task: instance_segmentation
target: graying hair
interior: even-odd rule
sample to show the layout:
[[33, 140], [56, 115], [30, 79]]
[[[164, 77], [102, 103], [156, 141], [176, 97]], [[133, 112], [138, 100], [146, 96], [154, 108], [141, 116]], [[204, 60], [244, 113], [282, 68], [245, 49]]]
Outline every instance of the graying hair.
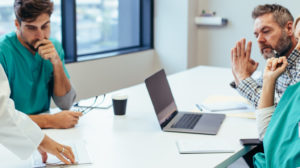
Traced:
[[292, 15], [288, 9], [280, 5], [276, 4], [267, 4], [263, 5], [260, 5], [255, 8], [254, 9], [252, 12], [252, 18], [255, 19], [263, 15], [271, 13], [273, 14], [274, 21], [282, 28], [284, 28], [288, 21], [294, 21], [294, 19]]

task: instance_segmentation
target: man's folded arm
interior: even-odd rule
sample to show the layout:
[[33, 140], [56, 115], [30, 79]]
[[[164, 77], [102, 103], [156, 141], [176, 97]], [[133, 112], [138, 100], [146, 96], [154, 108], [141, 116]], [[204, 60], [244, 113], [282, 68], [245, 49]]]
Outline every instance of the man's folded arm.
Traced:
[[63, 110], [67, 110], [70, 109], [75, 100], [76, 96], [76, 92], [73, 86], [71, 84], [71, 88], [70, 91], [63, 96], [56, 96], [54, 95], [52, 96], [54, 101], [57, 106], [58, 107]]

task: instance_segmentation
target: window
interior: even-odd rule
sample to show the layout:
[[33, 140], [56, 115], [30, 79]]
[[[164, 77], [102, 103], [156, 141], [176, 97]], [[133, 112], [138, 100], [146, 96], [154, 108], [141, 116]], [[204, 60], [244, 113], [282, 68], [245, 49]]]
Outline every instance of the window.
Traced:
[[[16, 30], [16, 28], [14, 23], [15, 19], [14, 8], [13, 9], [14, 0], [6, 0], [4, 1], [0, 1], [0, 36], [5, 34]], [[54, 9], [53, 13], [51, 17], [51, 37], [54, 38], [55, 38], [60, 41], [62, 40], [61, 31], [62, 31], [61, 24], [61, 9], [60, 0], [54, 0]]]
[[118, 0], [99, 0], [91, 1], [81, 0], [77, 0], [76, 3], [77, 25], [76, 24], [77, 30], [76, 29], [77, 37], [77, 52], [79, 56], [83, 55], [111, 50], [114, 50], [120, 48], [125, 48], [139, 45], [139, 22], [140, 18], [139, 13], [139, 0], [123, 0], [119, 2]]
[[15, 30], [14, 21], [15, 17], [13, 9], [13, 0], [9, 0], [11, 1], [0, 1], [0, 32], [0, 36], [12, 31]]
[[153, 48], [153, 28], [153, 0], [71, 0], [69, 1], [62, 1], [63, 17], [63, 42], [66, 54], [66, 62], [71, 62], [106, 57]]

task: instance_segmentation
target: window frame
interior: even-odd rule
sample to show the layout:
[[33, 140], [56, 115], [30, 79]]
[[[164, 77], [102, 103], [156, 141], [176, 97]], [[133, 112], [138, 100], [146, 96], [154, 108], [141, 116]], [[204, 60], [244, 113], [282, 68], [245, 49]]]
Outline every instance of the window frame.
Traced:
[[61, 0], [62, 24], [62, 43], [65, 53], [65, 62], [68, 63], [84, 61], [116, 56], [136, 52], [142, 51], [150, 49], [153, 49], [153, 18], [154, 4], [154, 0], [140, 0], [140, 26], [139, 24], [140, 30], [140, 45], [131, 47], [127, 47], [110, 50], [86, 54], [78, 55], [77, 50], [77, 41], [76, 37], [77, 33], [76, 22], [76, 0]]

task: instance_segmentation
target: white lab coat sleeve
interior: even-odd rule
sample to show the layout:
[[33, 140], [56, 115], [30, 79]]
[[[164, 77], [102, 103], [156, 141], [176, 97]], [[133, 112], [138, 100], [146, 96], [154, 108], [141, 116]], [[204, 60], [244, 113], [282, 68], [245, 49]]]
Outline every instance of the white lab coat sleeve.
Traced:
[[9, 98], [10, 94], [10, 89], [7, 78], [0, 63], [0, 143], [6, 147], [9, 150], [15, 154], [22, 159], [27, 159], [38, 147], [44, 137], [44, 135], [39, 127], [25, 114], [16, 110], [14, 104], [13, 100]]
[[275, 110], [275, 106], [271, 106], [266, 108], [256, 110], [255, 112], [256, 114], [256, 123], [259, 135], [259, 139], [262, 140], [263, 140], [265, 134], [270, 121], [273, 114]]

